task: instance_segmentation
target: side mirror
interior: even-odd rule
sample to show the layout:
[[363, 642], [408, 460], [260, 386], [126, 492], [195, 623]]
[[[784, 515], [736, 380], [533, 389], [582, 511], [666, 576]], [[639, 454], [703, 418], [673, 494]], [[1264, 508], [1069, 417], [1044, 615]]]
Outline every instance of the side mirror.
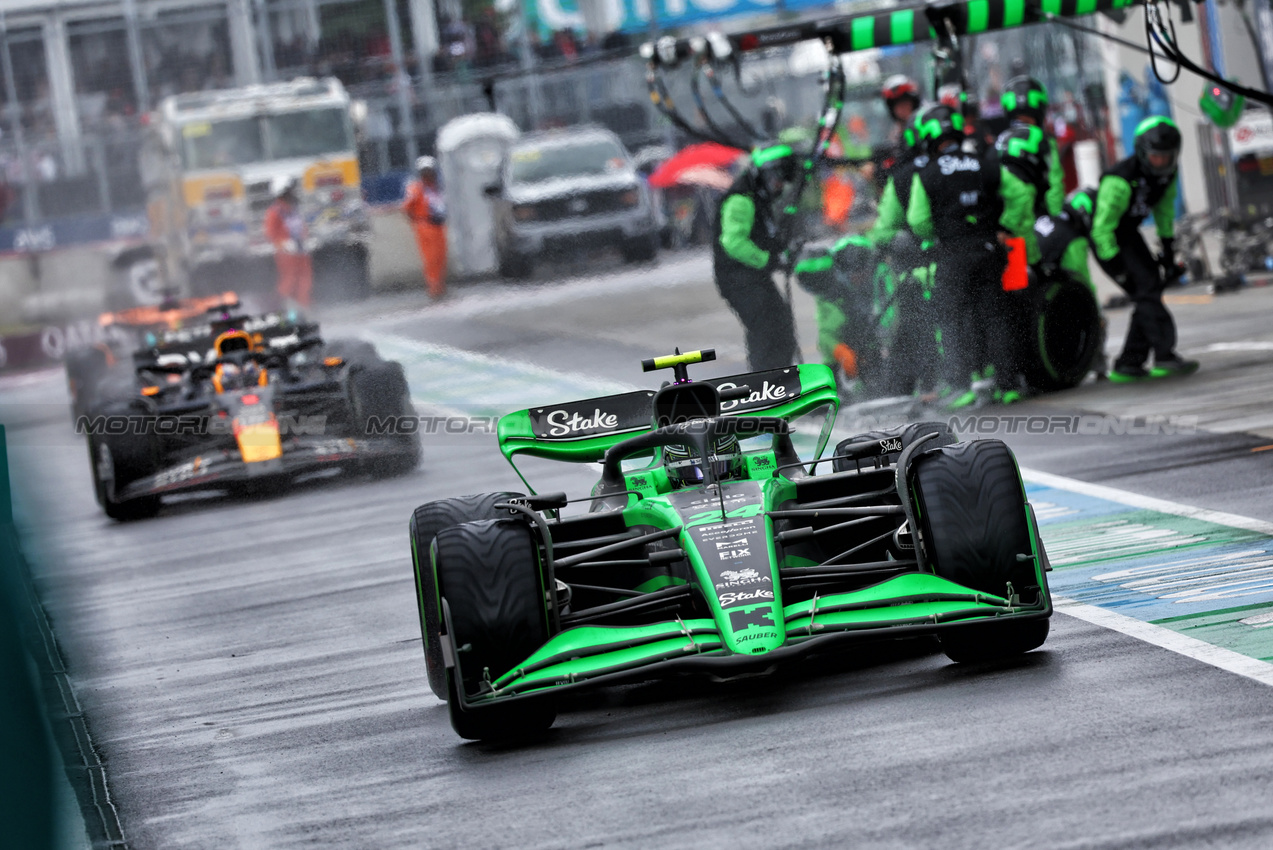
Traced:
[[502, 186], [497, 183], [487, 184], [483, 189], [483, 193], [486, 197], [494, 199], [501, 197], [502, 193]]

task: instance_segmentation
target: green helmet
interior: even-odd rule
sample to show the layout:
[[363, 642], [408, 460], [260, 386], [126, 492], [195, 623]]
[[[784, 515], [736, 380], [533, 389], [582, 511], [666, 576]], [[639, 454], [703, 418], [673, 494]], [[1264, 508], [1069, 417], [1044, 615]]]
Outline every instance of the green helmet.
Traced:
[[923, 111], [917, 109], [903, 130], [902, 137], [903, 143], [907, 150], [912, 151], [917, 151], [919, 146], [919, 137], [918, 128]]
[[1027, 76], [1017, 76], [1008, 81], [1001, 96], [1001, 104], [1006, 115], [1010, 118], [1022, 116], [1032, 118], [1036, 124], [1042, 125], [1049, 102], [1047, 92], [1042, 84], [1035, 79]]
[[797, 176], [799, 165], [798, 158], [793, 148], [787, 144], [775, 144], [756, 149], [751, 155], [751, 163], [760, 178], [760, 186], [769, 193], [775, 195], [780, 192], [783, 184], [793, 181]]
[[[1135, 131], [1134, 140], [1135, 155], [1142, 170], [1148, 174], [1161, 177], [1169, 175], [1175, 172], [1182, 142], [1182, 136], [1178, 127], [1171, 119], [1165, 116], [1151, 116], [1140, 122]], [[1150, 160], [1151, 156], [1167, 156], [1165, 164], [1153, 165]]]
[[1008, 165], [1015, 165], [1026, 177], [1029, 182], [1038, 185], [1047, 183], [1048, 165], [1047, 159], [1049, 152], [1044, 133], [1040, 127], [1019, 122], [1003, 132], [996, 141], [996, 147], [1003, 162]]
[[946, 105], [934, 105], [923, 111], [916, 125], [919, 144], [924, 153], [934, 157], [938, 152], [939, 146], [942, 141], [953, 138], [962, 141], [964, 137], [964, 118], [959, 112]]

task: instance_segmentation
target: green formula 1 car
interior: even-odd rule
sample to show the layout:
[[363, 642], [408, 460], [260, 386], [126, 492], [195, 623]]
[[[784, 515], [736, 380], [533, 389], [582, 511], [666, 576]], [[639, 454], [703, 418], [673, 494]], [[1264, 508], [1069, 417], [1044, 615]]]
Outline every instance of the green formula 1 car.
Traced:
[[435, 501], [417, 508], [409, 526], [429, 683], [448, 704], [454, 730], [466, 739], [518, 736], [547, 728], [556, 717], [556, 696], [568, 690], [689, 671], [725, 678], [758, 673], [805, 653], [849, 648], [863, 640], [935, 634], [952, 661], [979, 661], [1027, 652], [1045, 642], [1052, 609], [1044, 551], [1012, 451], [997, 439], [957, 443], [945, 425], [926, 422], [840, 441], [832, 458], [821, 459], [838, 407], [832, 373], [822, 364], [700, 381], [690, 381], [686, 365], [714, 357], [709, 349], [645, 361], [645, 368], [674, 368], [675, 379], [661, 388], [525, 410], [499, 420], [499, 448], [512, 465], [520, 455], [603, 465], [591, 495], [493, 493]]

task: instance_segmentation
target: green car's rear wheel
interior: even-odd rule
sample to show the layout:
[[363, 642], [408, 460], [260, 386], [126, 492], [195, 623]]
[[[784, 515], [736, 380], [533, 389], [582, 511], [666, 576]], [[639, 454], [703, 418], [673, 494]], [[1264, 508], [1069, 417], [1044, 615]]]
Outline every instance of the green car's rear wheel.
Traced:
[[480, 695], [486, 687], [537, 651], [549, 638], [545, 593], [537, 546], [527, 525], [518, 519], [497, 519], [467, 523], [439, 531], [435, 541], [437, 576], [440, 594], [447, 602], [459, 667], [447, 671], [450, 718], [456, 733], [467, 739], [517, 738], [545, 731], [556, 718], [555, 701], [545, 696], [463, 708], [458, 697], [461, 688], [469, 699]]
[[[1010, 590], [1025, 602], [1034, 601], [1044, 589], [1032, 556], [1031, 533], [1022, 483], [1012, 452], [999, 440], [979, 440], [941, 447], [917, 457], [913, 466], [913, 489], [925, 558], [937, 575], [975, 590], [1006, 597]], [[980, 661], [1020, 654], [1041, 646], [1049, 632], [1047, 618], [1028, 620], [983, 621], [941, 632], [942, 648], [954, 662]]]
[[413, 564], [428, 680], [435, 695], [444, 700], [448, 698], [445, 671], [439, 639], [440, 627], [440, 613], [434, 564], [431, 557], [431, 549], [435, 536], [442, 530], [462, 523], [508, 515], [508, 511], [499, 511], [493, 506], [513, 498], [522, 498], [523, 494], [511, 492], [498, 492], [443, 499], [422, 505], [416, 509], [410, 521], [410, 534]]

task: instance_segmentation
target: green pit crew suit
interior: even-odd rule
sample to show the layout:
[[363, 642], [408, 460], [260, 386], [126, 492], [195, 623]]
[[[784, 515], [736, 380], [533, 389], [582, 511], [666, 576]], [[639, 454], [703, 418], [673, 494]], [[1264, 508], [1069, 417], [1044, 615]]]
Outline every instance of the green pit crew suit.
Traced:
[[1036, 263], [1045, 274], [1051, 274], [1059, 270], [1067, 272], [1095, 292], [1089, 269], [1090, 228], [1095, 207], [1095, 191], [1085, 190], [1075, 194], [1067, 203], [1059, 215], [1040, 216], [1036, 221], [1033, 230], [1039, 256]]
[[[1176, 336], [1175, 322], [1161, 298], [1168, 280], [1162, 271], [1169, 262], [1174, 268], [1173, 249], [1175, 203], [1178, 192], [1176, 165], [1180, 144], [1180, 132], [1169, 118], [1153, 116], [1142, 121], [1136, 132], [1136, 153], [1114, 165], [1102, 175], [1096, 198], [1091, 237], [1097, 260], [1109, 276], [1128, 294], [1134, 306], [1124, 347], [1109, 376], [1114, 380], [1134, 379], [1150, 375], [1144, 366], [1151, 352], [1154, 356], [1155, 370], [1173, 371], [1183, 366], [1197, 367], [1182, 360], [1175, 354]], [[1164, 249], [1160, 258], [1154, 258], [1139, 230], [1141, 222], [1151, 214]], [[1170, 166], [1154, 167], [1149, 161], [1150, 154], [1170, 155]]]
[[1049, 101], [1046, 90], [1040, 82], [1030, 77], [1022, 75], [1009, 79], [1001, 96], [1001, 105], [1010, 120], [1009, 132], [1018, 124], [1037, 127], [1046, 139], [1047, 178], [1043, 192], [1045, 202], [1040, 214], [1059, 215], [1063, 209], [1065, 198], [1064, 170], [1055, 138], [1044, 129]]
[[1040, 251], [1034, 231], [1035, 221], [1041, 216], [1049, 215], [1048, 203], [1049, 183], [1047, 159], [1047, 140], [1042, 130], [1028, 123], [1015, 123], [995, 141], [1001, 164], [1001, 193], [1005, 207], [1000, 222], [1002, 228], [1013, 236], [1022, 238], [1025, 242], [1027, 263], [1034, 264], [1039, 261]]
[[756, 370], [789, 367], [796, 357], [797, 347], [792, 310], [774, 282], [773, 272], [781, 267], [781, 255], [785, 248], [773, 210], [777, 195], [770, 174], [776, 170], [787, 180], [795, 170], [796, 156], [787, 145], [776, 145], [754, 152], [750, 166], [743, 171], [730, 187], [719, 208], [713, 242], [714, 277], [717, 288], [743, 324], [750, 368]]
[[[818, 331], [818, 348], [827, 366], [838, 367], [849, 380], [858, 377], [860, 369], [868, 373], [877, 368], [878, 334], [881, 328], [891, 323], [893, 308], [885, 303], [891, 295], [891, 290], [881, 291], [885, 282], [879, 276], [875, 250], [868, 239], [860, 234], [841, 237], [829, 250], [802, 259], [794, 268], [799, 284], [814, 296]], [[874, 380], [878, 375], [864, 373], [863, 378]]]
[[1001, 283], [1006, 257], [998, 238], [1004, 206], [1001, 195], [1002, 167], [993, 151], [983, 157], [963, 150], [962, 117], [947, 106], [937, 106], [926, 111], [920, 122], [921, 141], [925, 146], [925, 155], [917, 159], [906, 223], [918, 238], [938, 240], [938, 257], [935, 286], [938, 319], [944, 353], [941, 376], [953, 387], [966, 386], [973, 372], [993, 363], [1001, 386], [1015, 373], [1011, 340], [998, 317], [1003, 313]]

